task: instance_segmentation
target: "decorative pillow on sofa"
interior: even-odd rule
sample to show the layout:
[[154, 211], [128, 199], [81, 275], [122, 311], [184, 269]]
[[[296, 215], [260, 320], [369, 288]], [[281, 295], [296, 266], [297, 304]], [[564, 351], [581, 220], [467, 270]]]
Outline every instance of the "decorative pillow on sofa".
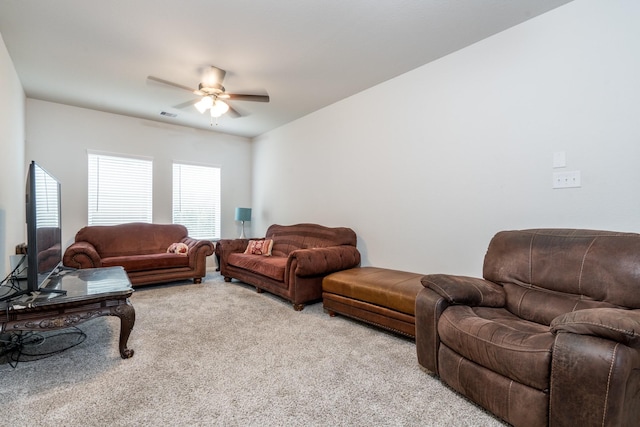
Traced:
[[167, 253], [174, 253], [182, 255], [188, 255], [189, 248], [188, 247], [185, 243], [172, 243], [167, 250]]
[[273, 245], [273, 239], [265, 239], [263, 240], [250, 240], [244, 254], [251, 254], [258, 255], [271, 256], [271, 253]]

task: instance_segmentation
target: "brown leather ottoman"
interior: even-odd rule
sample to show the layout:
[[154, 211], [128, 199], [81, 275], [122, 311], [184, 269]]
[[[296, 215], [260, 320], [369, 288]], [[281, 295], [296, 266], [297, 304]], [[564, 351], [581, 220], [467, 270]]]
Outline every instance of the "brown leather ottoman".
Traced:
[[322, 286], [323, 306], [331, 316], [339, 314], [363, 321], [415, 339], [415, 301], [417, 293], [422, 289], [421, 279], [424, 275], [420, 274], [374, 267], [361, 267], [341, 271], [327, 275], [323, 280]]

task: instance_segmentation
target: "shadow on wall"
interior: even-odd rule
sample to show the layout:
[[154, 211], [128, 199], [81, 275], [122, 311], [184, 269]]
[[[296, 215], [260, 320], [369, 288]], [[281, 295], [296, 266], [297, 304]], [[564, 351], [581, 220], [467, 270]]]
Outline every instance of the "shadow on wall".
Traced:
[[361, 255], [361, 261], [360, 265], [363, 266], [371, 266], [368, 254], [368, 252], [366, 243], [363, 238], [359, 235], [357, 235], [357, 247]]

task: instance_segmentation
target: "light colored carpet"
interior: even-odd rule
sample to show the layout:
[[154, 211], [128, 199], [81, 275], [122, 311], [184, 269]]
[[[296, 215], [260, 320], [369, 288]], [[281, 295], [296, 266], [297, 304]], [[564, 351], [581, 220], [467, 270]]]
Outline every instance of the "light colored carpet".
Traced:
[[[98, 318], [80, 325], [88, 338], [81, 344], [49, 359], [19, 364], [14, 370], [7, 364], [0, 365], [0, 425], [15, 426], [210, 426], [503, 426], [501, 422], [439, 382], [418, 366], [414, 342], [346, 318], [327, 316], [320, 303], [308, 306], [301, 312], [295, 312], [289, 303], [267, 293], [257, 294], [254, 288], [237, 282], [224, 283], [218, 273], [211, 271], [203, 284], [183, 283], [137, 289], [131, 299], [136, 311], [136, 323], [128, 344], [136, 352], [132, 359], [121, 360], [118, 350], [119, 319], [112, 317]], [[46, 344], [53, 346], [68, 338], [50, 339]]]

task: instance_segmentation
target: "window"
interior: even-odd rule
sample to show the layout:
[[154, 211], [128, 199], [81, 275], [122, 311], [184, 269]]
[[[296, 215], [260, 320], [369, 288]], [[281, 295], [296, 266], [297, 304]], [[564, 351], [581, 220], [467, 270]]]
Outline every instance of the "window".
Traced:
[[173, 163], [173, 223], [185, 225], [191, 237], [201, 239], [220, 239], [220, 168], [215, 167], [178, 163]]
[[138, 158], [88, 153], [88, 225], [112, 225], [130, 222], [152, 222], [152, 160], [145, 158]]

